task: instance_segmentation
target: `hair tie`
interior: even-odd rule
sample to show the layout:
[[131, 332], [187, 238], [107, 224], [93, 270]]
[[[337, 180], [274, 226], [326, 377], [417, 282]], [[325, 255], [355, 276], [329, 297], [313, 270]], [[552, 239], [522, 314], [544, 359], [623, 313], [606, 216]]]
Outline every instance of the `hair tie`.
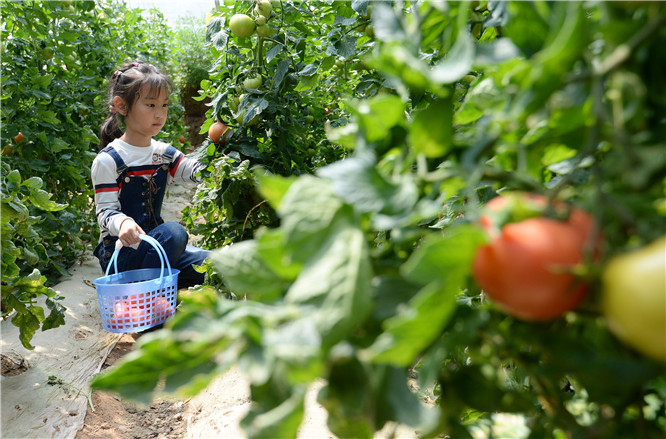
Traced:
[[139, 64], [138, 62], [134, 62], [133, 64], [136, 68], [137, 66], [138, 68]]
[[113, 74], [112, 77], [115, 78], [118, 76], [122, 73], [120, 70], [116, 70]]
[[115, 114], [117, 112], [116, 108], [112, 105], [110, 105], [109, 108], [109, 112], [113, 114]]

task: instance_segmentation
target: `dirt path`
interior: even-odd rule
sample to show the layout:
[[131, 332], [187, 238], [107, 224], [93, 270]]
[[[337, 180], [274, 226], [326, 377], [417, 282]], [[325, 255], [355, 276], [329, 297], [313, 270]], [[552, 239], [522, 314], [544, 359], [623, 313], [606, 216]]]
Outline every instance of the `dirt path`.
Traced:
[[[137, 438], [158, 438], [173, 439], [186, 437], [187, 425], [183, 416], [188, 402], [159, 400], [155, 401], [148, 407], [139, 407], [112, 394], [95, 390], [92, 394], [93, 404], [95, 408], [94, 412], [89, 408], [85, 417], [83, 427], [76, 436], [76, 439], [114, 439]], [[135, 342], [139, 338], [139, 334], [124, 334], [120, 339], [105, 361], [102, 370], [106, 369], [132, 350]]]

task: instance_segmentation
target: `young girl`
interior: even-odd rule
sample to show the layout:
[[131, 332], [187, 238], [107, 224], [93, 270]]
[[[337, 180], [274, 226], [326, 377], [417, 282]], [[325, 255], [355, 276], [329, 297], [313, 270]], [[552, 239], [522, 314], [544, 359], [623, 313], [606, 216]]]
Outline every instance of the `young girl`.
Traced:
[[[160, 259], [155, 249], [148, 243], [140, 239], [139, 235], [144, 233], [156, 239], [165, 250], [172, 267], [180, 270], [178, 288], [202, 284], [204, 275], [195, 271], [192, 264], [201, 265], [210, 252], [188, 244], [188, 233], [182, 225], [173, 222], [165, 223], [161, 216], [161, 209], [166, 187], [174, 181], [199, 182], [198, 172], [203, 167], [199, 162], [187, 158], [172, 146], [152, 139], [162, 128], [166, 122], [171, 84], [170, 79], [149, 63], [132, 62], [115, 71], [110, 80], [109, 113], [101, 128], [101, 149], [94, 161], [91, 170], [95, 194], [96, 211], [100, 232], [99, 243], [94, 251], [104, 272], [115, 249], [116, 241], [120, 240], [123, 246], [118, 256], [118, 268], [120, 272], [134, 269], [161, 267]], [[124, 123], [124, 133], [120, 127]]]

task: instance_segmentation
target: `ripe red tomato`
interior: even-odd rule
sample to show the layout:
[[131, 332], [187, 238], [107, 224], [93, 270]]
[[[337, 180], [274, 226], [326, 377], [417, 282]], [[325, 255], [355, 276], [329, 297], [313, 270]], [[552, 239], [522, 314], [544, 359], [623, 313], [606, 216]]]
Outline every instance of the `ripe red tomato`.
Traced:
[[179, 142], [181, 143], [185, 143], [185, 139], [186, 140], [184, 136], [182, 134], [179, 138]]
[[[585, 262], [586, 244], [594, 231], [592, 218], [581, 209], [573, 209], [567, 220], [558, 220], [539, 216], [505, 224], [499, 231], [495, 229], [495, 221], [489, 216], [481, 217], [482, 227], [489, 231], [490, 243], [479, 248], [473, 264], [474, 277], [483, 290], [507, 313], [523, 320], [546, 320], [555, 318], [579, 305], [588, 293], [588, 285], [572, 273], [573, 268]], [[501, 199], [489, 202], [487, 212], [496, 212], [510, 201]], [[540, 197], [526, 195], [527, 202], [541, 203]]]
[[166, 298], [161, 296], [153, 298], [152, 307], [152, 324], [159, 323], [169, 317], [173, 313], [174, 309]]
[[209, 129], [208, 136], [211, 141], [216, 144], [220, 143], [221, 144], [225, 144], [229, 128], [223, 123], [218, 121], [213, 124]]
[[146, 323], [145, 318], [146, 314], [146, 310], [132, 305], [130, 301], [122, 301], [116, 303], [114, 306], [114, 317], [106, 321], [112, 329], [125, 329], [129, 326], [138, 326]]

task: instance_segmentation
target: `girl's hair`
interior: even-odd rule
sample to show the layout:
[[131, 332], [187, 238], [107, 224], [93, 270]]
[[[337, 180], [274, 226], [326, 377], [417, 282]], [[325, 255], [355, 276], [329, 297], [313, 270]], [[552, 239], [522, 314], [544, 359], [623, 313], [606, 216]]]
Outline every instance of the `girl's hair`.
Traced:
[[123, 135], [121, 125], [124, 121], [124, 117], [115, 109], [113, 100], [116, 95], [122, 98], [127, 104], [127, 115], [139, 96], [140, 91], [144, 85], [149, 85], [151, 92], [165, 89], [170, 93], [172, 89], [172, 83], [169, 77], [163, 73], [153, 65], [138, 61], [134, 61], [126, 64], [114, 72], [109, 81], [108, 105], [109, 110], [109, 114], [102, 124], [100, 131], [100, 150], [104, 148], [109, 143]]

